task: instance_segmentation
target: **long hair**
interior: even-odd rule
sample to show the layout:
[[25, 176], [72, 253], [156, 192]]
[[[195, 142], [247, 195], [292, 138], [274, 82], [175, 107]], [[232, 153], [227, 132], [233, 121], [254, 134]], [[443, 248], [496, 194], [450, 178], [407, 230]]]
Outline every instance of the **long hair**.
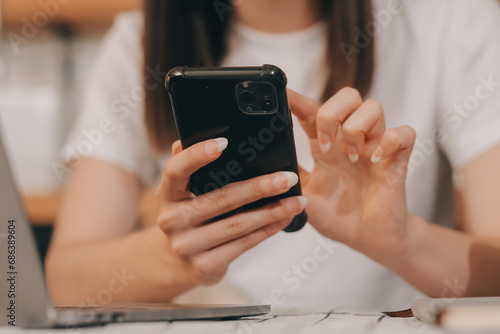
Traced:
[[[225, 40], [229, 22], [229, 16], [233, 8], [230, 0], [145, 0], [144, 7], [145, 22], [143, 39], [145, 75], [150, 75], [152, 70], [163, 76], [173, 67], [182, 65], [191, 66], [216, 66], [220, 64], [226, 52]], [[369, 90], [373, 76], [374, 58], [374, 42], [370, 41], [359, 47], [354, 46], [356, 39], [372, 19], [371, 10], [371, 0], [318, 0], [318, 16], [327, 22], [328, 43], [327, 48], [327, 69], [329, 73], [322, 95], [322, 103], [344, 86], [356, 87], [363, 96]], [[168, 151], [172, 142], [177, 139], [177, 133], [169, 99], [164, 87], [160, 84], [153, 89], [146, 89], [145, 102], [145, 121], [150, 141], [154, 148], [160, 151]]]

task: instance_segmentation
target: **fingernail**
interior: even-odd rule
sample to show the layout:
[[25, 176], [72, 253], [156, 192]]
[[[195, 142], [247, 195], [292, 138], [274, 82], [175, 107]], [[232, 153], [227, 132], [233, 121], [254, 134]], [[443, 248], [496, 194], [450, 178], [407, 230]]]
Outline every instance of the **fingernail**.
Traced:
[[331, 146], [331, 140], [329, 136], [325, 133], [323, 132], [319, 132], [318, 135], [318, 140], [321, 151], [324, 153], [328, 152]]
[[383, 156], [384, 152], [381, 146], [378, 146], [378, 147], [372, 155], [371, 157], [371, 161], [372, 163], [376, 163], [380, 162]]
[[298, 183], [298, 176], [295, 172], [283, 172], [276, 174], [273, 178], [273, 183], [276, 188], [281, 189], [289, 188], [293, 186]]
[[353, 163], [357, 162], [359, 159], [359, 154], [356, 148], [357, 147], [355, 147], [351, 145], [347, 145], [347, 151], [350, 161]]
[[288, 212], [293, 212], [297, 210], [296, 207], [296, 203], [298, 200], [300, 207], [300, 211], [304, 210], [308, 202], [307, 198], [303, 196], [299, 196], [297, 197], [293, 197], [287, 198], [283, 200], [284, 204], [286, 207]]
[[225, 138], [221, 137], [212, 140], [206, 143], [204, 148], [206, 153], [209, 155], [213, 155], [222, 151], [228, 146], [228, 140]]
[[302, 196], [298, 196], [297, 198], [299, 201], [301, 208], [301, 210], [305, 209], [305, 207], [306, 207], [308, 203], [308, 199], [306, 197]]

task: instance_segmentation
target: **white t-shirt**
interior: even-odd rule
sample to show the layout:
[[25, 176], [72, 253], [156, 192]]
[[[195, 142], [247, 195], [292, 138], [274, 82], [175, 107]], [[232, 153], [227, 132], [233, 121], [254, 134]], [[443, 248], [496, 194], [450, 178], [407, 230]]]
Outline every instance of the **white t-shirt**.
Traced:
[[[495, 0], [470, 1], [466, 0], [405, 0], [398, 6], [398, 0], [375, 0], [374, 5], [375, 20], [368, 28], [375, 28], [376, 70], [369, 97], [380, 101], [384, 107], [388, 128], [408, 124], [417, 131], [417, 142], [410, 162], [407, 189], [409, 211], [431, 222], [451, 225], [451, 170], [459, 168], [500, 142], [500, 4]], [[281, 232], [243, 255], [230, 266], [226, 278], [218, 286], [198, 289], [186, 301], [234, 302], [220, 293], [222, 287], [238, 293], [241, 301], [271, 303], [276, 310], [294, 308], [327, 310], [343, 306], [390, 308], [406, 307], [420, 293], [385, 268], [343, 245], [329, 241], [308, 225], [302, 231], [289, 234]], [[141, 35], [143, 17], [138, 11], [119, 15], [105, 40], [90, 78], [81, 113], [65, 151], [65, 156], [85, 155], [110, 161], [135, 174], [146, 184], [154, 183], [168, 157], [155, 155], [148, 143], [143, 118], [143, 83]], [[326, 74], [324, 54], [326, 43], [325, 26], [320, 23], [302, 31], [283, 34], [263, 33], [239, 24], [233, 24], [228, 41], [228, 51], [222, 66], [275, 64], [286, 72], [290, 88], [318, 100]], [[294, 128], [299, 161], [307, 170], [313, 166], [306, 136], [297, 123]]]

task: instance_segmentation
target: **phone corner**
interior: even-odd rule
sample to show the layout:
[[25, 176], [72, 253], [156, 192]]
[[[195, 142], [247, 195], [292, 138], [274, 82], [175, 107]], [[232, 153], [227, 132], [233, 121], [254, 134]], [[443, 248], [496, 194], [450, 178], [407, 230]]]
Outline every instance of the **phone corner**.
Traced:
[[185, 77], [184, 71], [185, 73], [186, 66], [178, 66], [173, 68], [167, 73], [167, 74], [165, 78], [165, 88], [170, 92], [174, 83], [181, 78]]
[[273, 81], [277, 81], [285, 87], [286, 87], [287, 83], [287, 78], [285, 73], [282, 69], [275, 65], [269, 64], [264, 64], [262, 67], [261, 77], [266, 77], [274, 79]]

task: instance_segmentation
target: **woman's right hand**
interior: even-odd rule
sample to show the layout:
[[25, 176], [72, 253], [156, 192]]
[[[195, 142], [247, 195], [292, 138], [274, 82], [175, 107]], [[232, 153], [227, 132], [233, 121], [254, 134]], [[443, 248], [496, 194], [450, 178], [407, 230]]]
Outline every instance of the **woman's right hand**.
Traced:
[[298, 176], [292, 172], [279, 172], [229, 184], [221, 188], [196, 197], [187, 189], [191, 174], [200, 168], [219, 158], [228, 143], [226, 138], [217, 138], [198, 143], [184, 150], [180, 148], [179, 142], [174, 143], [172, 151], [174, 155], [165, 165], [160, 185], [156, 192], [160, 207], [160, 213], [157, 220], [158, 226], [167, 235], [172, 253], [179, 259], [186, 277], [195, 285], [213, 285], [222, 279], [230, 263], [243, 253], [286, 227], [296, 215], [302, 212], [308, 201], [303, 197], [289, 197], [253, 210], [242, 212], [214, 221], [214, 218], [262, 198], [269, 197], [284, 193], [298, 182]]

